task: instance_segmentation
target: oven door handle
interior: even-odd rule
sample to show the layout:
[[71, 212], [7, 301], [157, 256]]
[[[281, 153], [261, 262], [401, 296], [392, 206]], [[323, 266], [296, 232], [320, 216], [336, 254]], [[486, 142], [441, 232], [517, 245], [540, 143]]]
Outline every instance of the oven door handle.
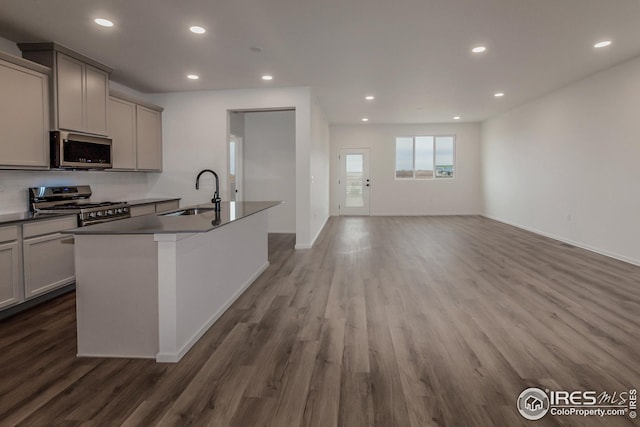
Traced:
[[114, 217], [99, 219], [92, 220], [87, 222], [85, 222], [81, 225], [82, 227], [87, 226], [94, 225], [106, 222], [115, 221], [117, 220], [129, 218], [129, 216], [121, 216], [119, 217]]

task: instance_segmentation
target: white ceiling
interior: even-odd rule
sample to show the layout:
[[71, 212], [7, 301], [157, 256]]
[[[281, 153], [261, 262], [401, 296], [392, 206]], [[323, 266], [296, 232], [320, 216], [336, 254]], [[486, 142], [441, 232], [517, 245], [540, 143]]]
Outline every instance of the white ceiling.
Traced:
[[[215, 0], [0, 0], [0, 36], [16, 42], [55, 41], [115, 68], [111, 79], [144, 92], [153, 92], [293, 86], [312, 86], [331, 123], [359, 123], [364, 115], [373, 123], [421, 123], [450, 122], [456, 114], [464, 121], [480, 121], [575, 81], [640, 54], [640, 0]], [[114, 28], [102, 28], [92, 23], [95, 17], [106, 17], [116, 22]], [[209, 31], [201, 37], [187, 31], [190, 25], [201, 25]], [[611, 39], [614, 45], [597, 51], [592, 45], [601, 39]], [[480, 43], [489, 48], [484, 55], [474, 55], [469, 50]], [[186, 80], [185, 75], [192, 72], [202, 76], [199, 81]], [[264, 73], [274, 74], [274, 80], [266, 83], [259, 78]], [[374, 102], [364, 101], [365, 94], [375, 94]], [[501, 90], [507, 95], [498, 100], [492, 95]]]

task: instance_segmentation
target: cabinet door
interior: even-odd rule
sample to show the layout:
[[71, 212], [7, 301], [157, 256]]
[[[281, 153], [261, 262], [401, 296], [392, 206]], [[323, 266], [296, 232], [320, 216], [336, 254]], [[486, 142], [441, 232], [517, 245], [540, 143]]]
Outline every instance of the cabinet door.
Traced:
[[57, 233], [23, 240], [23, 250], [25, 299], [31, 298], [54, 289], [74, 282], [75, 278], [73, 237]]
[[48, 92], [48, 76], [5, 61], [0, 60], [0, 92], [3, 100], [0, 104], [0, 132], [2, 136], [0, 144], [0, 167], [48, 168], [49, 159], [48, 138], [49, 127]]
[[156, 212], [156, 209], [154, 204], [146, 204], [148, 205], [131, 206], [130, 209], [130, 213], [131, 217], [135, 217], [154, 213]]
[[179, 209], [179, 203], [178, 199], [173, 201], [161, 202], [156, 204], [156, 210], [154, 210], [158, 213], [170, 211]]
[[63, 129], [81, 131], [85, 131], [84, 120], [84, 112], [85, 108], [84, 99], [84, 63], [57, 52], [57, 81], [57, 106], [58, 128]]
[[0, 309], [12, 305], [21, 301], [20, 288], [20, 278], [21, 274], [19, 256], [19, 248], [17, 240], [9, 243], [0, 244]]
[[160, 171], [162, 168], [162, 135], [161, 112], [137, 105], [137, 168], [143, 170]]
[[136, 104], [116, 98], [110, 96], [109, 103], [109, 135], [112, 139], [113, 143], [113, 168], [123, 170], [134, 170], [136, 166]]
[[108, 75], [103, 71], [89, 65], [85, 65], [85, 77], [86, 89], [85, 104], [86, 108], [85, 115], [85, 130], [90, 133], [104, 135], [108, 135], [107, 124], [108, 82]]

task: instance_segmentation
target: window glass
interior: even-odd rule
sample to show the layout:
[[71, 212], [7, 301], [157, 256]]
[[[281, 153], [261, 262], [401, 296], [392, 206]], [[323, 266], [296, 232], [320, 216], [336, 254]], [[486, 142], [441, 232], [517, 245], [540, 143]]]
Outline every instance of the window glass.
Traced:
[[436, 178], [452, 178], [454, 173], [454, 141], [452, 136], [447, 136], [445, 137], [437, 137], [435, 141], [435, 156]]
[[414, 166], [413, 163], [413, 137], [400, 137], [396, 139], [396, 178], [414, 178], [413, 171]]
[[415, 137], [415, 179], [429, 179], [433, 178], [433, 172], [434, 156], [433, 152], [434, 136], [421, 136], [419, 137]]
[[455, 169], [455, 136], [450, 135], [448, 136], [430, 136], [396, 137], [396, 148], [395, 175], [397, 179], [413, 179], [426, 180], [444, 178], [453, 178]]

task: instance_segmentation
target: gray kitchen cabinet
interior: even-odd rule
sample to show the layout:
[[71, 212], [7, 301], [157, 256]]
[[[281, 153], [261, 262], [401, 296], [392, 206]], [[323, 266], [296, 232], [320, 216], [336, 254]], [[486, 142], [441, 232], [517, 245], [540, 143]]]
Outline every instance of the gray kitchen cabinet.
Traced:
[[76, 226], [76, 217], [65, 217], [49, 220], [23, 224], [23, 240], [24, 292], [25, 299], [29, 299], [74, 282], [75, 280], [74, 253], [73, 237], [59, 232]]
[[158, 171], [162, 171], [162, 131], [161, 112], [141, 105], [136, 105], [137, 125], [137, 169], [141, 170]]
[[151, 104], [145, 103], [120, 92], [112, 91], [109, 101], [109, 134], [113, 142], [113, 170], [120, 170], [161, 171], [162, 167], [162, 108]]
[[52, 112], [53, 128], [107, 136], [108, 132], [108, 77], [112, 69], [93, 60], [56, 43], [21, 43], [17, 45], [22, 51], [23, 57], [51, 68], [53, 72], [51, 88]]
[[0, 103], [0, 132], [2, 139], [0, 146], [0, 169], [49, 169], [49, 85], [48, 81], [50, 72], [48, 68], [39, 65], [11, 55], [0, 53], [0, 92], [4, 101]]
[[172, 201], [161, 202], [156, 204], [155, 207], [155, 212], [157, 213], [166, 212], [179, 209], [179, 200], [170, 200]]
[[130, 213], [131, 217], [135, 217], [149, 214], [157, 212], [156, 211], [155, 204], [144, 204], [146, 205], [131, 206], [130, 209]]
[[113, 158], [113, 170], [136, 170], [136, 104], [110, 95], [109, 104], [109, 134], [112, 140]]
[[154, 202], [141, 204], [135, 204], [130, 206], [130, 213], [132, 217], [156, 213], [166, 212], [179, 209], [179, 205], [180, 201], [177, 199], [175, 200], [158, 201]]
[[59, 128], [80, 131], [84, 130], [84, 97], [85, 95], [83, 77], [84, 71], [84, 64], [79, 61], [65, 55], [59, 54], [57, 57], [57, 71], [56, 75], [57, 97], [57, 111], [58, 115], [57, 120]]
[[18, 239], [18, 226], [7, 226], [5, 227], [0, 227], [0, 309], [16, 304], [22, 301], [22, 284], [21, 280], [22, 276], [20, 249], [20, 243]]

